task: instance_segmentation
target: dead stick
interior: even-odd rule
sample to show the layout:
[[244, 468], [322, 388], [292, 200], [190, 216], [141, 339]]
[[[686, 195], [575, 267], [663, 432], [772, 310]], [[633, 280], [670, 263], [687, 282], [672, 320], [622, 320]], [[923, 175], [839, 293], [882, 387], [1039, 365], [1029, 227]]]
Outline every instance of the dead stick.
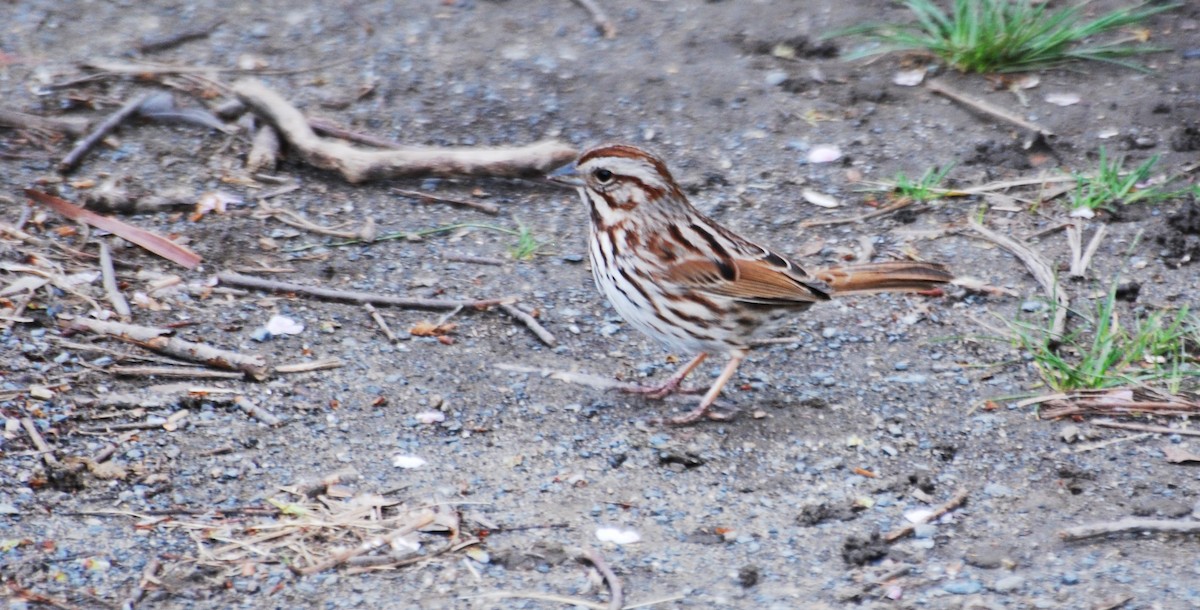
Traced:
[[89, 121], [80, 117], [46, 117], [0, 108], [0, 125], [16, 129], [25, 129], [60, 132], [73, 136], [79, 136], [85, 134]]
[[136, 46], [138, 52], [143, 54], [156, 52], [174, 47], [189, 41], [207, 37], [218, 27], [223, 24], [224, 19], [218, 19], [207, 24], [198, 27], [190, 28], [163, 36], [143, 38]]
[[203, 344], [166, 336], [171, 330], [106, 321], [84, 318], [77, 318], [67, 324], [71, 329], [82, 330], [114, 337], [139, 345], [160, 353], [193, 362], [199, 362], [215, 368], [240, 371], [259, 381], [268, 377], [271, 373], [270, 367], [262, 357], [257, 355], [247, 355]]
[[35, 423], [32, 418], [26, 417], [21, 419], [21, 423], [34, 445], [41, 454], [47, 466], [53, 469], [58, 469], [60, 465], [52, 450], [38, 431]]
[[333, 357], [315, 361], [290, 364], [279, 365], [275, 367], [275, 372], [281, 374], [300, 373], [337, 368], [344, 366], [344, 362], [339, 358]]
[[340, 139], [388, 150], [398, 150], [404, 148], [401, 144], [375, 136], [354, 131], [341, 126], [328, 119], [317, 117], [308, 117], [308, 124], [316, 133]]
[[1108, 420], [1096, 420], [1091, 422], [1095, 426], [1107, 428], [1146, 432], [1165, 434], [1176, 434], [1184, 436], [1193, 436], [1200, 437], [1200, 430], [1194, 430], [1176, 429], [1163, 426], [1157, 426], [1141, 424], [1119, 422]]
[[445, 261], [454, 262], [458, 262], [496, 266], [502, 266], [509, 262], [503, 259], [488, 257], [469, 255], [450, 254], [443, 257]]
[[800, 227], [811, 227], [861, 222], [899, 210], [911, 205], [916, 201], [910, 198], [902, 198], [894, 203], [870, 212], [855, 216], [842, 218], [819, 220], [813, 220], [802, 222]]
[[604, 38], [609, 39], [615, 38], [617, 31], [615, 25], [595, 0], [575, 0], [576, 3], [583, 8], [591, 15], [594, 22]]
[[922, 519], [917, 523], [906, 525], [885, 535], [884, 540], [888, 542], [893, 542], [910, 534], [914, 531], [916, 525], [930, 522], [957, 508], [965, 502], [969, 494], [967, 489], [963, 488], [958, 490], [951, 499], [931, 512], [926, 518]]
[[501, 304], [500, 308], [508, 314], [523, 324], [532, 332], [544, 343], [548, 346], [553, 347], [557, 345], [557, 338], [543, 326], [530, 314], [519, 309], [515, 306], [510, 304]]
[[392, 188], [392, 192], [408, 197], [421, 199], [426, 201], [449, 204], [472, 208], [493, 215], [499, 214], [500, 208], [493, 204], [433, 195], [404, 189]]
[[99, 250], [100, 264], [102, 272], [102, 281], [106, 294], [116, 313], [124, 319], [129, 319], [131, 315], [131, 310], [128, 303], [120, 291], [116, 280], [111, 253], [108, 244], [101, 241]]
[[1200, 521], [1181, 521], [1128, 518], [1112, 522], [1102, 522], [1067, 528], [1059, 532], [1059, 536], [1066, 541], [1078, 540], [1110, 534], [1135, 532], [1192, 533], [1200, 533]]
[[281, 419], [253, 402], [244, 396], [239, 395], [233, 398], [234, 405], [249, 415], [269, 426], [274, 427], [281, 425], [283, 423]]
[[243, 373], [235, 371], [221, 371], [198, 367], [158, 366], [110, 366], [106, 370], [113, 375], [127, 377], [146, 377], [151, 376], [175, 378], [231, 379], [238, 379], [245, 377]]
[[397, 336], [393, 333], [386, 321], [374, 306], [370, 303], [364, 303], [363, 307], [369, 314], [373, 320], [382, 331], [390, 342], [395, 342], [398, 340]]
[[59, 165], [59, 173], [68, 173], [73, 170], [87, 153], [101, 140], [127, 118], [136, 112], [141, 105], [152, 94], [146, 93], [133, 98], [95, 127], [91, 133], [78, 142]]
[[234, 84], [233, 88], [238, 97], [257, 114], [275, 127], [301, 159], [315, 167], [339, 172], [347, 182], [356, 183], [371, 180], [405, 177], [466, 175], [474, 176], [517, 177], [540, 176], [567, 163], [577, 154], [574, 148], [557, 140], [549, 140], [522, 147], [379, 150], [361, 150], [339, 141], [324, 139], [315, 134], [303, 114], [278, 93], [257, 80], [245, 79]]
[[407, 298], [357, 291], [347, 291], [310, 286], [297, 283], [277, 281], [229, 272], [221, 272], [216, 275], [220, 282], [244, 287], [277, 292], [290, 292], [330, 300], [432, 310], [452, 310], [460, 307], [482, 309], [516, 301], [515, 297], [479, 300], [457, 300], [414, 298]]
[[1055, 135], [1050, 130], [1025, 120], [1018, 116], [1006, 110], [984, 101], [973, 98], [955, 90], [938, 80], [932, 80], [925, 83], [925, 87], [933, 92], [944, 96], [954, 101], [1022, 128], [1046, 136]]
[[247, 156], [245, 167], [248, 172], [255, 173], [265, 170], [273, 171], [276, 167], [280, 149], [280, 141], [278, 133], [275, 128], [269, 125], [260, 125], [255, 132], [250, 150]]
[[386, 535], [370, 539], [355, 547], [342, 551], [323, 561], [303, 568], [292, 568], [295, 572], [301, 575], [311, 575], [339, 565], [354, 557], [367, 553], [374, 549], [389, 545], [396, 539], [413, 532], [434, 522], [436, 518], [434, 511], [426, 509], [420, 512], [415, 520]]
[[1050, 333], [1050, 340], [1055, 343], [1061, 342], [1065, 329], [1066, 319], [1070, 306], [1070, 300], [1065, 290], [1058, 282], [1050, 265], [1039, 253], [1023, 242], [1015, 238], [992, 231], [971, 218], [970, 227], [986, 239], [1008, 250], [1024, 263], [1027, 268], [1039, 283], [1049, 298], [1055, 300], [1056, 306]]
[[590, 563], [601, 575], [609, 588], [610, 594], [609, 610], [619, 610], [624, 607], [624, 598], [622, 584], [600, 554], [592, 549], [588, 548], [575, 549], [576, 558]]

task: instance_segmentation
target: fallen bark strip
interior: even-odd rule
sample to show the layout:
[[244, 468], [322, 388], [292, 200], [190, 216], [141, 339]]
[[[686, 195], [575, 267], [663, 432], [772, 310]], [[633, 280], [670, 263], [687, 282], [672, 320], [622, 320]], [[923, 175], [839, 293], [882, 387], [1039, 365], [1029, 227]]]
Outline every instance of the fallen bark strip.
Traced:
[[262, 171], [273, 171], [276, 167], [280, 151], [279, 135], [273, 126], [261, 125], [256, 131], [253, 138], [251, 148], [247, 156], [245, 167], [248, 172], [255, 173]]
[[1200, 533], [1200, 521], [1187, 521], [1161, 520], [1137, 518], [1128, 518], [1111, 522], [1101, 522], [1067, 528], [1059, 532], [1059, 536], [1065, 541], [1071, 541], [1118, 533], [1145, 532], [1174, 533]]
[[487, 309], [494, 306], [516, 302], [516, 297], [478, 300], [462, 300], [411, 298], [399, 297], [359, 291], [348, 291], [310, 286], [297, 283], [271, 280], [229, 272], [219, 272], [216, 277], [221, 283], [275, 292], [288, 292], [330, 300], [357, 303], [367, 303], [417, 309], [436, 310], [450, 310], [461, 308]]
[[[969, 493], [967, 489], [963, 488], [958, 490], [952, 498], [942, 505], [933, 510], [928, 516], [918, 522], [921, 524], [930, 522], [959, 507], [967, 500]], [[918, 523], [912, 523], [904, 526], [885, 535], [884, 540], [888, 542], [893, 542], [912, 533]]]
[[69, 152], [59, 165], [59, 173], [68, 173], [73, 170], [88, 152], [122, 122], [135, 113], [145, 100], [149, 98], [151, 94], [147, 93], [138, 96], [130, 100], [100, 123]]
[[966, 95], [952, 88], [939, 80], [931, 80], [924, 83], [927, 89], [976, 110], [1000, 119], [1016, 126], [1044, 136], [1054, 135], [1052, 131], [1031, 122], [1027, 121], [1013, 113], [987, 102]]
[[60, 132], [72, 136], [80, 136], [86, 133], [89, 121], [81, 117], [46, 117], [0, 108], [0, 126], [9, 127], [15, 129], [25, 129], [52, 132]]
[[152, 377], [212, 379], [241, 379], [245, 374], [235, 371], [222, 371], [199, 367], [155, 366], [111, 366], [104, 370], [111, 374], [124, 377]]
[[323, 139], [315, 134], [304, 115], [275, 91], [256, 80], [244, 79], [233, 84], [235, 94], [257, 114], [276, 128], [301, 159], [315, 167], [339, 172], [349, 183], [391, 178], [459, 175], [505, 177], [526, 177], [542, 175], [571, 161], [577, 155], [574, 148], [562, 142], [549, 140], [522, 147], [504, 148], [416, 149], [372, 151], [358, 149], [342, 142]]
[[271, 368], [261, 356], [243, 354], [165, 335], [173, 331], [167, 329], [150, 327], [84, 318], [78, 318], [68, 323], [68, 327], [75, 330], [82, 330], [114, 337], [139, 345], [163, 354], [221, 369], [240, 371], [256, 380], [265, 380], [271, 373]]
[[1065, 332], [1066, 319], [1070, 306], [1070, 300], [1065, 290], [1058, 282], [1050, 264], [1036, 251], [1019, 239], [998, 233], [985, 227], [975, 219], [971, 219], [969, 224], [971, 228], [985, 239], [1005, 248], [1022, 261], [1041, 286], [1049, 298], [1053, 299], [1056, 304], [1050, 335], [1051, 342], [1060, 343]]

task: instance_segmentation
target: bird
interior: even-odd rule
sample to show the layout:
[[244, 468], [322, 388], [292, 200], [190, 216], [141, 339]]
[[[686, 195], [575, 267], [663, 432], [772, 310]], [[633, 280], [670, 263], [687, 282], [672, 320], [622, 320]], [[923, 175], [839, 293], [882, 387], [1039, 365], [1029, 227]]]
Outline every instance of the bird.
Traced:
[[691, 204], [661, 158], [636, 146], [616, 143], [592, 147], [581, 154], [573, 165], [551, 176], [552, 181], [576, 189], [589, 214], [588, 250], [594, 282], [621, 317], [632, 327], [673, 351], [695, 356], [660, 385], [625, 387], [629, 391], [659, 398], [680, 390], [683, 380], [713, 354], [727, 357], [726, 365], [695, 408], [684, 414], [655, 420], [665, 425], [685, 425], [704, 419], [728, 419], [711, 408], [747, 356], [755, 340], [769, 335], [788, 319], [822, 301], [849, 294], [926, 291], [953, 280], [953, 274], [942, 264], [918, 261], [894, 261], [854, 264], [809, 272], [779, 252], [745, 238], [700, 212]]

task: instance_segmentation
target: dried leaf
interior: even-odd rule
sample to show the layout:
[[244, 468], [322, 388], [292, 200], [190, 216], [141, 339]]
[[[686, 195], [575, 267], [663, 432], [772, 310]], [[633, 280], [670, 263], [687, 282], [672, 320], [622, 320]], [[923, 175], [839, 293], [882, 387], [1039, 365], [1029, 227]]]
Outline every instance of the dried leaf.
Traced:
[[801, 196], [808, 202], [814, 205], [825, 208], [835, 208], [841, 205], [840, 201], [836, 198], [830, 195], [811, 189], [804, 189]]
[[1045, 100], [1049, 103], [1060, 106], [1068, 106], [1078, 104], [1081, 100], [1081, 95], [1074, 93], [1050, 93], [1045, 96]]
[[1184, 448], [1173, 446], [1168, 446], [1163, 450], [1166, 457], [1166, 461], [1173, 464], [1196, 463], [1200, 463], [1200, 455], [1191, 452]]
[[94, 227], [108, 231], [157, 255], [190, 269], [196, 267], [202, 259], [199, 255], [184, 246], [177, 244], [162, 236], [128, 224], [114, 218], [97, 214], [60, 198], [32, 189], [25, 189], [24, 193], [34, 201], [46, 206], [68, 219], [84, 222]]
[[910, 87], [920, 85], [926, 77], [926, 69], [913, 69], [911, 70], [903, 70], [896, 73], [893, 77], [892, 82], [897, 85]]
[[807, 156], [808, 162], [816, 164], [833, 162], [841, 158], [842, 154], [841, 150], [837, 147], [832, 145], [820, 145], [812, 148]]
[[452, 333], [458, 324], [451, 323], [437, 324], [422, 321], [417, 323], [410, 329], [410, 333], [415, 336], [428, 337], [440, 337]]

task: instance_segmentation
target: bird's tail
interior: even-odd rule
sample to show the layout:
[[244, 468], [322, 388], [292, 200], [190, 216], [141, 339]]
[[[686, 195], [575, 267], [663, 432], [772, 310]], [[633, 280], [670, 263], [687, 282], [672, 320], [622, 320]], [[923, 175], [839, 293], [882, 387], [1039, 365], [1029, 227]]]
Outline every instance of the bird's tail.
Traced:
[[857, 264], [835, 267], [818, 271], [814, 275], [831, 287], [835, 296], [881, 292], [916, 292], [929, 290], [953, 280], [955, 276], [943, 265], [935, 263], [904, 261]]

